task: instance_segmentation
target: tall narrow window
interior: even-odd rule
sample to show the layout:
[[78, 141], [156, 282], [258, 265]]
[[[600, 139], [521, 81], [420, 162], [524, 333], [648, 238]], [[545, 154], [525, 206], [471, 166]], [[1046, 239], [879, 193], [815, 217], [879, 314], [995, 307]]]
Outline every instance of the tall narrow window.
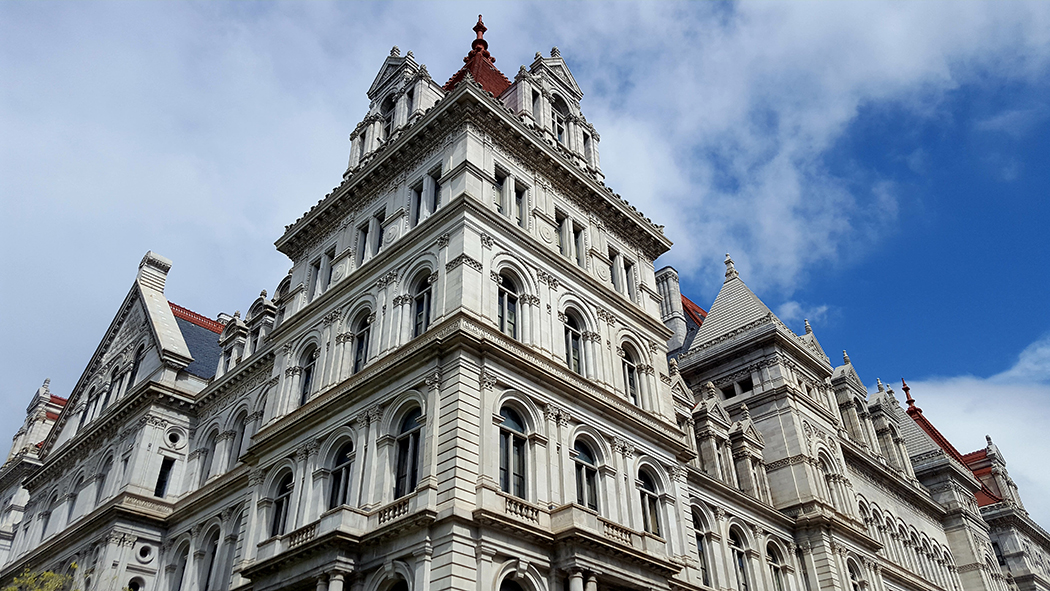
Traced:
[[414, 110], [414, 88], [410, 89], [406, 92], [406, 114], [407, 118], [411, 118], [413, 114]]
[[247, 433], [247, 415], [245, 411], [237, 416], [234, 422], [233, 430], [234, 436], [228, 452], [227, 465], [227, 469], [234, 468], [239, 460]]
[[261, 327], [256, 327], [250, 334], [250, 344], [249, 342], [250, 350], [249, 355], [253, 355], [258, 352], [259, 346], [260, 345]]
[[697, 549], [699, 565], [703, 586], [711, 586], [711, 581], [708, 564], [707, 553], [707, 547], [706, 528], [701, 517], [698, 512], [693, 511], [693, 526]]
[[98, 506], [105, 497], [106, 489], [111, 471], [113, 462], [112, 457], [108, 457], [104, 463], [97, 478], [97, 484], [95, 494], [95, 506]]
[[275, 494], [273, 505], [273, 511], [270, 532], [271, 537], [282, 535], [286, 532], [291, 496], [293, 488], [293, 477], [291, 473], [287, 473], [279, 482]]
[[414, 409], [405, 416], [401, 423], [396, 445], [397, 453], [397, 459], [395, 481], [395, 498], [399, 498], [414, 491], [418, 482], [418, 470], [420, 439], [422, 425], [418, 422], [422, 415], [420, 409]]
[[737, 591], [749, 591], [749, 579], [747, 571], [747, 563], [746, 548], [738, 531], [734, 529], [730, 531], [730, 548], [737, 581]]
[[498, 323], [500, 331], [513, 338], [518, 339], [518, 291], [514, 281], [505, 273], [499, 276], [500, 281], [498, 288]]
[[609, 271], [610, 281], [614, 289], [622, 294], [623, 291], [619, 276], [617, 272], [617, 259], [619, 255], [615, 250], [610, 248], [608, 254], [609, 264], [608, 269]]
[[526, 495], [526, 454], [525, 449], [526, 445], [524, 423], [519, 415], [514, 410], [505, 407], [499, 412], [503, 420], [500, 426], [500, 486], [502, 491], [524, 499]]
[[394, 100], [392, 95], [388, 95], [384, 100], [381, 106], [380, 113], [382, 120], [382, 132], [381, 139], [388, 142], [393, 132], [393, 120], [395, 111], [394, 106]]
[[311, 345], [304, 352], [300, 359], [300, 369], [301, 367], [299, 394], [300, 396], [299, 405], [304, 406], [309, 399], [313, 389], [313, 385], [316, 361], [318, 352], [316, 347]]
[[353, 372], [356, 373], [360, 371], [367, 362], [368, 358], [370, 333], [369, 315], [367, 311], [361, 313], [355, 323], [355, 340], [354, 345], [355, 351]]
[[767, 559], [771, 580], [773, 583], [773, 587], [772, 591], [784, 591], [783, 570], [783, 564], [779, 552], [773, 544], [767, 545]]
[[532, 96], [532, 113], [535, 120], [538, 125], [542, 117], [540, 97], [541, 97], [540, 93], [536, 91], [533, 91]]
[[213, 460], [213, 456], [216, 448], [218, 432], [213, 432], [207, 439], [203, 447], [199, 449], [200, 475], [198, 486], [204, 486], [211, 474], [211, 468]]
[[411, 189], [412, 201], [412, 213], [413, 217], [412, 222], [413, 226], [417, 225], [424, 217], [424, 209], [426, 204], [424, 200], [424, 184], [421, 182]]
[[165, 497], [170, 477], [170, 474], [175, 462], [174, 458], [165, 457], [162, 462], [161, 468], [159, 473], [154, 495], [161, 498]]
[[586, 161], [589, 165], [593, 165], [592, 150], [592, 142], [590, 134], [585, 133], [583, 136], [583, 147], [584, 157]]
[[527, 213], [526, 215], [527, 206], [526, 189], [516, 182], [514, 192], [514, 215], [516, 223], [523, 228], [527, 228]]
[[627, 295], [630, 300], [636, 302], [637, 300], [634, 273], [634, 264], [624, 259], [624, 279]]
[[659, 537], [661, 533], [659, 514], [659, 500], [656, 488], [652, 477], [643, 470], [637, 474], [641, 484], [639, 489], [642, 511], [643, 528], [646, 532]]
[[220, 535], [220, 530], [216, 527], [209, 537], [204, 547], [205, 555], [201, 561], [200, 578], [198, 582], [202, 591], [210, 591], [216, 587], [212, 585], [211, 579], [214, 574], [217, 557], [218, 544]]
[[128, 389], [135, 385], [139, 376], [139, 372], [142, 361], [145, 355], [145, 346], [140, 346], [136, 351], [128, 383]]
[[557, 209], [555, 214], [557, 226], [557, 238], [559, 253], [564, 256], [570, 256], [568, 249], [568, 244], [566, 236], [567, 228], [567, 216]]
[[116, 392], [119, 385], [120, 380], [117, 374], [117, 370], [114, 369], [110, 377], [110, 382], [103, 398], [99, 412], [99, 415], [106, 408], [110, 400], [115, 397]]
[[320, 293], [321, 287], [320, 283], [321, 281], [321, 261], [317, 260], [310, 265], [309, 276], [310, 288], [309, 293], [309, 297], [311, 301]]
[[625, 393], [633, 405], [637, 406], [641, 406], [639, 391], [639, 383], [636, 356], [631, 347], [625, 344], [623, 347], [624, 354], [622, 360], [622, 365], [625, 389]]
[[340, 447], [336, 455], [330, 475], [330, 487], [328, 508], [330, 509], [347, 504], [348, 500], [354, 456], [354, 448], [352, 442], [347, 442]]
[[[189, 550], [188, 543], [184, 543], [184, 545], [178, 552], [178, 558], [173, 565], [175, 569], [170, 579], [169, 591], [179, 591], [182, 587], [184, 577], [187, 564], [189, 560]], [[90, 580], [85, 580], [85, 590], [90, 589]]]
[[858, 572], [856, 566], [851, 562], [847, 563], [847, 564], [850, 581], [851, 591], [861, 591], [861, 579]]
[[368, 260], [371, 256], [369, 238], [369, 224], [367, 223], [358, 228], [358, 242], [357, 263], [358, 267]]
[[67, 517], [66, 522], [67, 524], [72, 522], [75, 516], [75, 512], [79, 495], [83, 482], [83, 477], [80, 477], [72, 488], [68, 497]]
[[580, 324], [572, 314], [566, 314], [565, 328], [564, 329], [565, 335], [566, 357], [567, 366], [576, 373], [583, 375], [584, 373], [582, 342], [582, 335]]
[[383, 249], [384, 233], [385, 211], [379, 211], [374, 217], [376, 224], [376, 228], [373, 252], [378, 253]]
[[575, 258], [577, 265], [582, 268], [586, 267], [586, 255], [584, 241], [584, 233], [582, 227], [573, 225], [573, 243], [575, 251]]
[[42, 517], [41, 532], [41, 539], [42, 539], [48, 536], [54, 510], [57, 508], [58, 500], [57, 494], [50, 499], [47, 508], [44, 512]]
[[442, 173], [440, 167], [431, 171], [429, 174], [431, 178], [431, 190], [428, 203], [429, 211], [432, 214], [437, 211], [440, 205], [440, 196], [442, 187], [441, 182]]
[[325, 253], [323, 261], [324, 263], [324, 279], [322, 288], [322, 292], [327, 290], [331, 285], [334, 273], [336, 250], [334, 245], [330, 250]]
[[506, 181], [508, 177], [507, 173], [496, 167], [494, 176], [495, 178], [494, 192], [493, 199], [497, 212], [501, 214], [504, 213], [504, 198]]
[[428, 273], [424, 273], [417, 279], [413, 305], [414, 323], [413, 336], [419, 336], [428, 329], [431, 318], [432, 291]]
[[577, 455], [574, 459], [577, 503], [595, 511], [599, 510], [598, 498], [597, 467], [595, 457], [589, 446], [581, 441], [577, 441], [573, 447]]
[[95, 395], [95, 390], [93, 387], [85, 398], [86, 402], [83, 406], [77, 429], [78, 432], [84, 426], [93, 406]]
[[552, 106], [552, 131], [558, 143], [563, 145], [567, 143], [567, 135], [566, 124], [569, 114], [569, 108], [561, 97], [555, 96]]

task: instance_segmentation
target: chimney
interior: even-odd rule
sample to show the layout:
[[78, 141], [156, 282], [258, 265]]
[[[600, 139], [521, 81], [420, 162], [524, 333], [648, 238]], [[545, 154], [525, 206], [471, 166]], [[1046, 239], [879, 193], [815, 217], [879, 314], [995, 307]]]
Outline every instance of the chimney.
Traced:
[[137, 280], [143, 287], [147, 287], [163, 293], [167, 274], [171, 267], [172, 262], [168, 259], [149, 250], [140, 262]]

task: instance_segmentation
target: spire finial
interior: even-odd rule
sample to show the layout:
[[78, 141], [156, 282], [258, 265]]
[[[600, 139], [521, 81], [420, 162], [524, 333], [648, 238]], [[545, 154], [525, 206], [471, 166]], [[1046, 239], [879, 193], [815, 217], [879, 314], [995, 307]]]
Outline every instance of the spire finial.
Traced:
[[992, 445], [992, 439], [990, 435], [987, 435], [985, 436], [987, 445], [990, 446]]
[[736, 269], [733, 261], [728, 252], [725, 259], [726, 271], [725, 277], [726, 281], [740, 277]]
[[910, 388], [902, 377], [902, 389], [906, 395], [906, 402], [908, 403], [909, 409], [915, 408], [915, 401], [910, 393]]
[[741, 405], [741, 410], [743, 414], [743, 420], [750, 420], [751, 418], [749, 410], [745, 402]]
[[808, 320], [809, 319], [804, 319], [805, 331], [806, 334], [812, 334], [813, 330]]
[[478, 22], [473, 28], [477, 35], [476, 39], [472, 43], [472, 49], [476, 49], [487, 50], [488, 46], [488, 43], [483, 36], [487, 29], [482, 20], [482, 15], [479, 14]]
[[552, 58], [555, 58], [560, 57], [560, 51], [558, 47], [554, 45], [551, 50], [550, 54]]
[[391, 50], [390, 52], [390, 56], [393, 57], [400, 57], [400, 48], [396, 45], [394, 45]]
[[846, 350], [843, 350], [843, 363], [846, 364], [850, 364], [851, 362]]
[[267, 297], [267, 291], [266, 289], [262, 289], [260, 293], [260, 297], [265, 298]]
[[877, 378], [877, 388], [879, 392], [883, 392], [885, 391], [885, 387], [880, 378]]
[[49, 388], [50, 382], [50, 378], [48, 377], [47, 379], [46, 377], [42, 385], [45, 389]]
[[240, 311], [238, 310], [234, 312], [233, 318], [235, 319], [239, 319], [240, 317]]

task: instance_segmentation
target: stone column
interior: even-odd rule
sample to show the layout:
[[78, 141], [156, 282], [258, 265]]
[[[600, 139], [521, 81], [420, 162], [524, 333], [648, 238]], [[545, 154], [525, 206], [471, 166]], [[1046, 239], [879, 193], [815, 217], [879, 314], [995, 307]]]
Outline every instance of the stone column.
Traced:
[[598, 588], [596, 576], [592, 572], [587, 578], [585, 587], [585, 591], [597, 591]]
[[329, 574], [328, 579], [328, 591], [343, 591], [345, 575], [341, 572], [336, 571]]
[[424, 546], [414, 551], [413, 555], [415, 558], [415, 580], [414, 591], [430, 591], [430, 573], [433, 550], [429, 542], [426, 542]]
[[584, 586], [584, 580], [582, 572], [577, 570], [573, 572], [570, 576], [570, 580], [569, 591], [585, 591]]

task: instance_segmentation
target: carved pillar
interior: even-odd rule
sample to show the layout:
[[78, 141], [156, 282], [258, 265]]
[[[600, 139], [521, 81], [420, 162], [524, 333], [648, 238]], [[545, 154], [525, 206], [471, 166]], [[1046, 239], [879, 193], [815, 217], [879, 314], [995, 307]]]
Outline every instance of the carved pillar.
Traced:
[[570, 580], [569, 591], [585, 591], [584, 586], [584, 580], [582, 572], [577, 570], [573, 572], [570, 576]]

